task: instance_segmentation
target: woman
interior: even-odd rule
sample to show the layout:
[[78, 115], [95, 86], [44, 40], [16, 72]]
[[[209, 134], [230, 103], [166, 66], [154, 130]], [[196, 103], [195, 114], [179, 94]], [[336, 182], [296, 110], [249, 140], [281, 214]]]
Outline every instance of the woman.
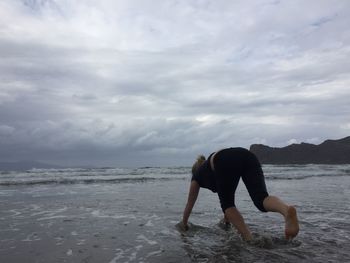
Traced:
[[180, 222], [180, 227], [184, 230], [188, 230], [188, 218], [197, 199], [200, 187], [205, 188], [217, 193], [219, 197], [222, 210], [224, 213], [224, 222], [233, 224], [244, 240], [248, 241], [252, 239], [252, 235], [242, 216], [236, 207], [234, 201], [235, 193], [238, 183], [241, 177], [245, 185], [251, 198], [258, 209], [263, 212], [277, 212], [284, 216], [285, 222], [285, 235], [287, 239], [293, 238], [298, 234], [299, 228], [296, 210], [293, 206], [289, 206], [275, 196], [269, 196], [267, 192], [263, 172], [260, 164], [255, 155], [246, 149], [242, 148], [228, 148], [212, 153], [206, 161], [204, 156], [199, 156], [192, 168], [192, 178], [190, 186], [187, 204], [184, 210], [182, 222]]

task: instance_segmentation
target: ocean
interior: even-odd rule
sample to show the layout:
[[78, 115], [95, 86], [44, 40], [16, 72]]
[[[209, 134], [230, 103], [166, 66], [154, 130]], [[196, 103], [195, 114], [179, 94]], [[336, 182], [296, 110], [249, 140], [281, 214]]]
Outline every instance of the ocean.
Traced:
[[271, 195], [275, 195], [297, 208], [300, 225], [299, 235], [293, 241], [285, 241], [284, 236], [284, 224], [281, 216], [274, 213], [262, 213], [255, 208], [241, 180], [236, 193], [236, 204], [254, 235], [255, 241], [250, 244], [243, 242], [234, 229], [221, 229], [218, 224], [222, 215], [217, 195], [202, 188], [190, 219], [191, 225], [189, 232], [180, 233], [175, 226], [181, 219], [186, 202], [190, 179], [190, 167], [101, 168], [95, 169], [34, 169], [23, 172], [0, 172], [0, 263], [33, 262], [102, 262], [110, 263], [119, 262], [189, 262], [350, 262], [350, 165], [263, 165], [268, 190]]

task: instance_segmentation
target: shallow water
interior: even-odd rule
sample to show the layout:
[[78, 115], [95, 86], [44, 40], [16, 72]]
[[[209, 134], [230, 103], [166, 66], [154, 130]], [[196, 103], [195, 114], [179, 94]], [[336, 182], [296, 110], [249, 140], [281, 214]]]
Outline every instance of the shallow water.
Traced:
[[[237, 205], [255, 236], [253, 244], [244, 243], [233, 229], [223, 230], [217, 225], [222, 216], [217, 196], [206, 189], [201, 190], [198, 200], [190, 219], [193, 225], [187, 233], [179, 232], [175, 225], [180, 220], [187, 196], [189, 178], [185, 168], [172, 169], [154, 168], [134, 169], [132, 175], [128, 169], [122, 174], [106, 169], [99, 172], [94, 170], [89, 173], [85, 170], [78, 171], [73, 169], [71, 183], [65, 183], [70, 176], [68, 171], [36, 170], [25, 173], [2, 173], [0, 183], [0, 262], [296, 262], [350, 262], [350, 185], [349, 166], [264, 166], [269, 192], [295, 205], [298, 210], [301, 230], [297, 238], [290, 242], [285, 241], [283, 237], [283, 220], [279, 215], [272, 213], [261, 213], [252, 204], [244, 186], [241, 182], [236, 193]], [[43, 183], [30, 184], [39, 177], [52, 181]], [[94, 176], [94, 181], [83, 181], [75, 178]], [[126, 180], [117, 180], [109, 181], [103, 179], [121, 176]], [[9, 178], [11, 174], [21, 179]]]

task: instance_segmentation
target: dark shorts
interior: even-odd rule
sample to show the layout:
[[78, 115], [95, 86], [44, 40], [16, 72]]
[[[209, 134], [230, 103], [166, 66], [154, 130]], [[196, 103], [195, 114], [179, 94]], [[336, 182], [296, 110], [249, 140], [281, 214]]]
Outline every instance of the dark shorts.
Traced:
[[263, 201], [268, 195], [261, 165], [256, 156], [245, 148], [229, 148], [220, 151], [215, 155], [214, 160], [215, 173], [216, 177], [217, 191], [223, 212], [230, 207], [235, 207], [235, 192], [241, 176], [251, 198], [255, 205], [260, 211], [267, 212], [263, 205]]

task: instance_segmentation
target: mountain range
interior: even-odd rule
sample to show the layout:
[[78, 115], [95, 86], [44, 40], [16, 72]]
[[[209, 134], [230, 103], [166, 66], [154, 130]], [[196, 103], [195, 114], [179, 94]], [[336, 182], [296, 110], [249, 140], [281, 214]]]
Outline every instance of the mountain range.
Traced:
[[[350, 136], [336, 140], [327, 140], [317, 145], [308, 143], [292, 144], [285, 147], [278, 148], [260, 144], [252, 144], [250, 147], [250, 151], [254, 153], [263, 164], [350, 164]], [[60, 166], [33, 161], [20, 161], [16, 162], [0, 162], [0, 171], [12, 171], [18, 170], [23, 171], [35, 168], [41, 169], [54, 168], [62, 168]]]
[[307, 143], [293, 144], [280, 148], [272, 147], [261, 144], [254, 144], [250, 146], [250, 151], [254, 153], [263, 164], [350, 164], [350, 136], [337, 140], [327, 140], [318, 145]]

